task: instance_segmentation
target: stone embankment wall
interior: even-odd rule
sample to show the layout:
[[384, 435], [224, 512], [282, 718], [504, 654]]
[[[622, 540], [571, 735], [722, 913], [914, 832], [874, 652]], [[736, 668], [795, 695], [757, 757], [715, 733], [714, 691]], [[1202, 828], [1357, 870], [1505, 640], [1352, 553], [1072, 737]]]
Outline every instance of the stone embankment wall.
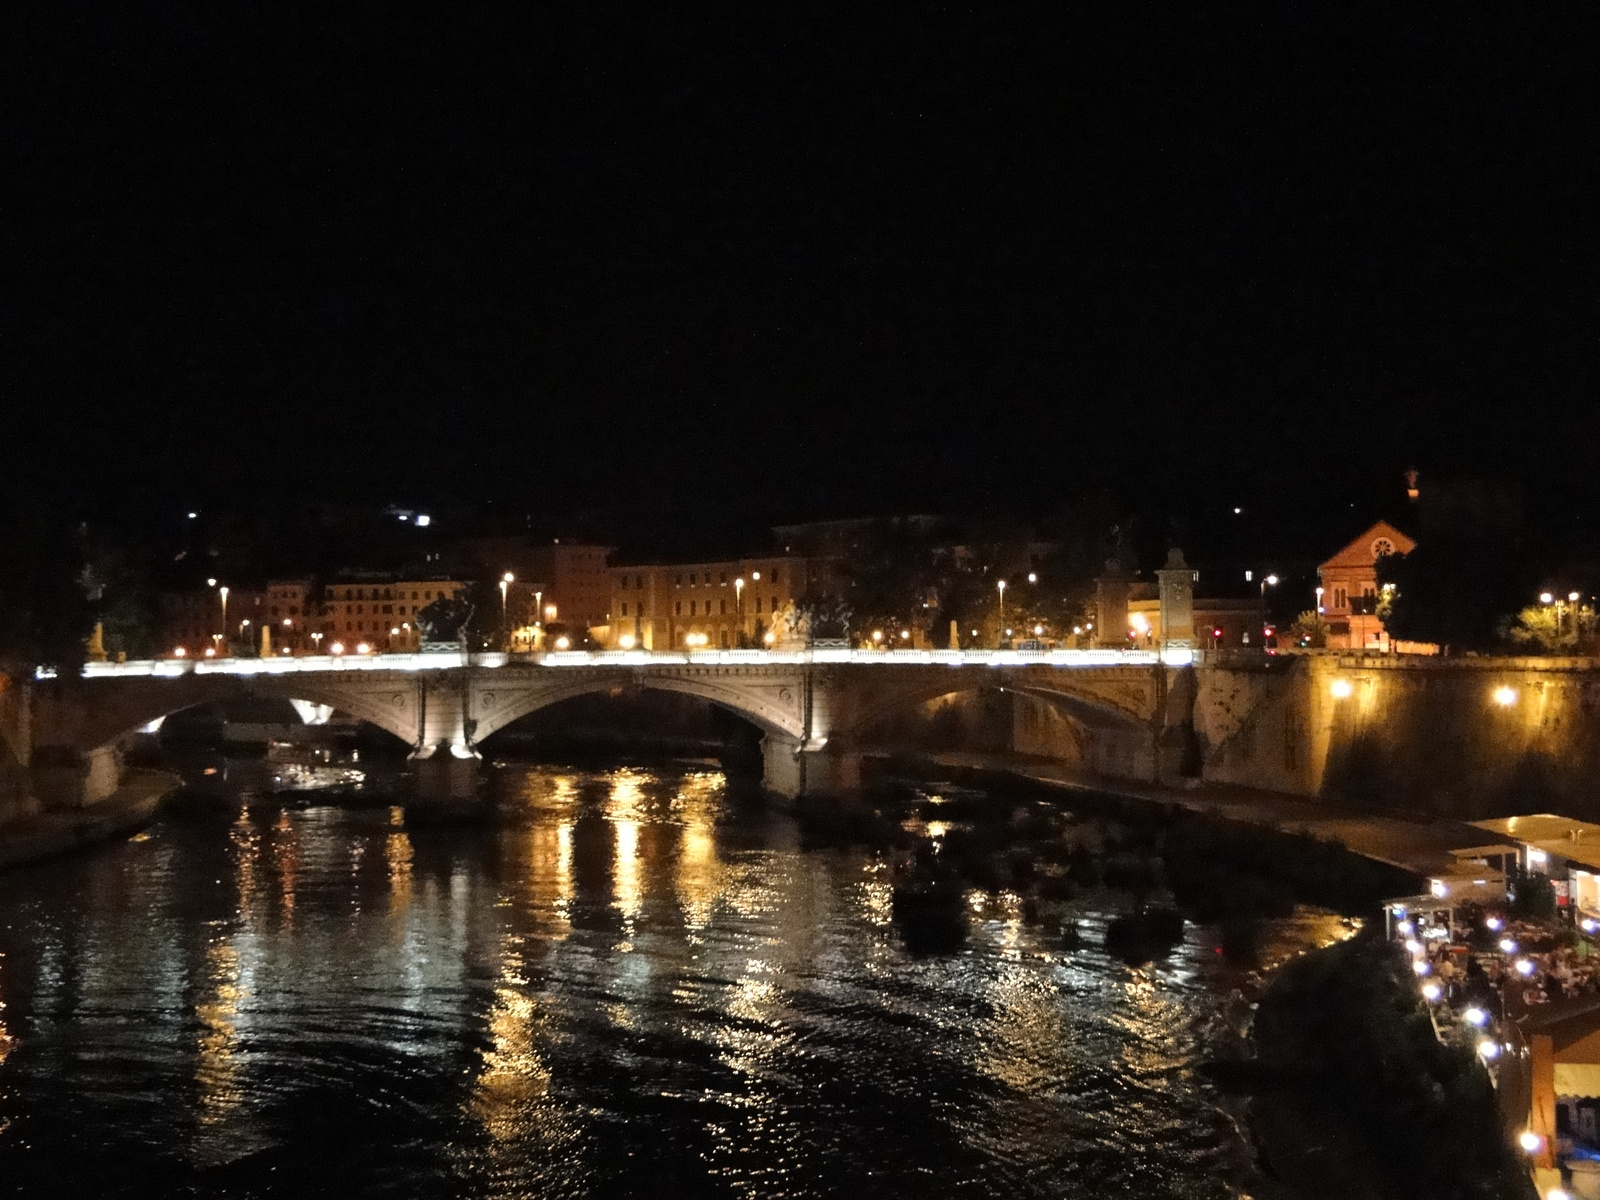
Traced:
[[1588, 659], [1480, 658], [1455, 659], [1310, 655], [1215, 661], [1191, 672], [1172, 672], [1172, 704], [1163, 730], [1112, 720], [1096, 722], [1036, 694], [991, 690], [951, 694], [908, 712], [885, 727], [883, 744], [927, 749], [1025, 753], [1108, 778], [1181, 783], [1188, 778], [1303, 796], [1317, 796], [1365, 807], [1473, 818], [1519, 812], [1554, 811], [1600, 821], [1600, 661]]

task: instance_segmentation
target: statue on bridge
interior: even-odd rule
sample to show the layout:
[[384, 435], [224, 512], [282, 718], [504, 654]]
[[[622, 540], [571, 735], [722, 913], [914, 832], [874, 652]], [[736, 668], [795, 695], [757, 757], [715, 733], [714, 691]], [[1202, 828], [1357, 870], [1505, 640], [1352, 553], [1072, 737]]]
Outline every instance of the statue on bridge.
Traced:
[[474, 605], [463, 596], [442, 596], [424, 607], [415, 615], [415, 622], [420, 634], [424, 649], [456, 649], [465, 650], [469, 626], [476, 610]]
[[788, 600], [772, 617], [771, 631], [775, 650], [807, 645], [811, 635], [811, 621], [808, 612], [797, 609], [792, 600]]

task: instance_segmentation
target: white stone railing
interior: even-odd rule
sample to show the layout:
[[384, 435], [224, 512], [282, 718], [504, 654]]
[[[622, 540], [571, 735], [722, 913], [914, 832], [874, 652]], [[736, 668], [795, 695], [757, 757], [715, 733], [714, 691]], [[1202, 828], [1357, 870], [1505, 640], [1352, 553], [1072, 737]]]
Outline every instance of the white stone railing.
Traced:
[[159, 677], [218, 674], [240, 676], [277, 675], [304, 673], [443, 670], [468, 666], [493, 669], [512, 664], [548, 668], [698, 665], [768, 665], [821, 664], [976, 666], [992, 667], [1038, 665], [1066, 668], [1153, 665], [1159, 661], [1175, 667], [1199, 662], [1204, 654], [1189, 649], [1151, 650], [869, 650], [840, 647], [793, 650], [708, 649], [679, 652], [623, 651], [566, 651], [524, 655], [447, 652], [289, 656], [270, 658], [177, 658], [84, 664], [84, 678]]

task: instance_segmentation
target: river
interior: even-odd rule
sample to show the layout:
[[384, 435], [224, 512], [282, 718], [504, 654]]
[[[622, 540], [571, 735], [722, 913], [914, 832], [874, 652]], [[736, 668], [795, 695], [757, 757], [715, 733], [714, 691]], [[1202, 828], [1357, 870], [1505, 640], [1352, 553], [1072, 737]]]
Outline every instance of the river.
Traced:
[[1071, 905], [1086, 937], [1069, 953], [1054, 929], [1025, 923], [1016, 896], [973, 897], [973, 931], [963, 950], [943, 957], [910, 957], [891, 920], [887, 866], [870, 851], [806, 848], [789, 817], [730, 797], [723, 774], [708, 766], [576, 770], [513, 765], [494, 779], [514, 818], [498, 828], [405, 828], [400, 810], [260, 800], [164, 821], [127, 842], [0, 876], [0, 1193], [33, 1196], [890, 1196], [1227, 1197], [1246, 1189], [1248, 1158], [1233, 1115], [1195, 1066], [1238, 1035], [1243, 1005], [1213, 940], [1192, 926], [1170, 958], [1133, 969], [1099, 949], [1114, 899], [1087, 893]]

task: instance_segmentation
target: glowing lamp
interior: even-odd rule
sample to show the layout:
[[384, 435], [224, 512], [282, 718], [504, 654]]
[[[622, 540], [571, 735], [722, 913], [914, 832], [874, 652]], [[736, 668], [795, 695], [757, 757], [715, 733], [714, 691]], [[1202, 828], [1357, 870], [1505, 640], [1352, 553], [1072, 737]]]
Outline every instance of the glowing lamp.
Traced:
[[182, 658], [186, 657], [187, 653], [186, 648], [179, 646], [173, 650], [173, 657]]
[[1503, 938], [1498, 942], [1498, 946], [1502, 953], [1509, 954], [1515, 953], [1518, 947], [1516, 942], [1509, 938]]
[[1530, 1154], [1538, 1153], [1544, 1145], [1543, 1137], [1531, 1130], [1525, 1130], [1518, 1136], [1518, 1143], [1523, 1150]]
[[363, 655], [370, 653], [371, 649], [370, 645], [365, 642], [360, 642], [356, 648], [356, 653]]
[[1517, 973], [1525, 977], [1529, 977], [1533, 974], [1535, 967], [1531, 960], [1524, 958], [1516, 961], [1515, 966]]
[[330, 653], [334, 655], [342, 655], [345, 649], [343, 643], [336, 641], [330, 645]]
[[1438, 984], [1431, 981], [1423, 986], [1422, 991], [1424, 998], [1431, 1002], [1436, 1002], [1442, 997], [1442, 990]]
[[1486, 927], [1492, 931], [1499, 931], [1503, 926], [1503, 922], [1499, 917], [1491, 916], [1485, 920]]
[[1493, 699], [1496, 704], [1503, 707], [1509, 707], [1516, 704], [1518, 697], [1518, 693], [1516, 689], [1507, 685], [1502, 685], [1493, 690]]
[[625, 634], [619, 638], [619, 647], [626, 650], [632, 650], [636, 642], [632, 634]]
[[1466, 1009], [1462, 1016], [1467, 1022], [1475, 1027], [1483, 1027], [1488, 1021], [1488, 1015], [1483, 1009], [1473, 1006]]
[[1348, 679], [1334, 679], [1330, 685], [1330, 693], [1336, 699], [1345, 699], [1353, 694], [1353, 685]]
[[1500, 1048], [1496, 1042], [1488, 1040], [1478, 1042], [1476, 1049], [1479, 1056], [1486, 1062], [1493, 1061], [1499, 1056]]
[[563, 635], [557, 638], [555, 643], [557, 650], [564, 651], [570, 648], [570, 640], [567, 636]]

